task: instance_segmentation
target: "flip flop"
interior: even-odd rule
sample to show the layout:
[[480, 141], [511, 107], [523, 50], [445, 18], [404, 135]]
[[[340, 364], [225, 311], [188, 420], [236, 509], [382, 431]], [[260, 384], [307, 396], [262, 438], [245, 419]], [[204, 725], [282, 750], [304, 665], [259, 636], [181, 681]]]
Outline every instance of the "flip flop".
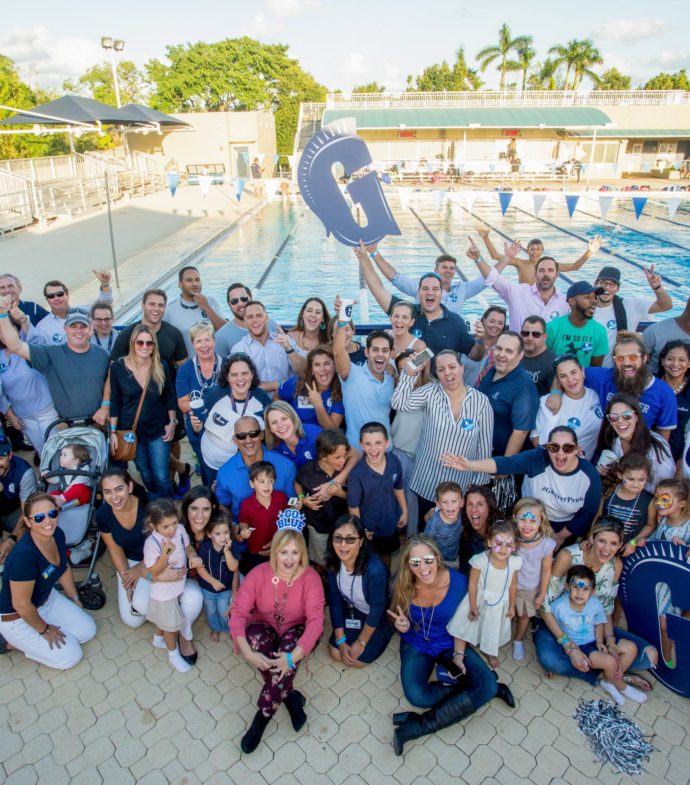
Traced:
[[627, 684], [636, 687], [644, 692], [648, 692], [652, 691], [653, 687], [652, 683], [642, 676], [633, 674], [627, 674], [623, 676], [623, 681]]

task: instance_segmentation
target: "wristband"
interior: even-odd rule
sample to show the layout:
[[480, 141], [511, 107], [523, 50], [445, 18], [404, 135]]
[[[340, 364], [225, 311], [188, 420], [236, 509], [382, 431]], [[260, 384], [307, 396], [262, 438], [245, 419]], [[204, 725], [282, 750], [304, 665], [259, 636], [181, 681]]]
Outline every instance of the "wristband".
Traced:
[[559, 390], [552, 390], [548, 393], [551, 395], [558, 395], [562, 396], [563, 394], [563, 392]]
[[346, 640], [347, 640], [345, 635], [344, 635], [339, 638], [335, 640], [335, 644], [337, 648], [338, 647], [342, 644], [346, 642]]
[[9, 316], [9, 314], [5, 312], [6, 313], [0, 313], [0, 318], [8, 318]]
[[360, 638], [359, 637], [357, 642], [361, 645], [361, 646], [363, 650], [366, 648], [367, 642]]
[[44, 630], [38, 633], [42, 636], [47, 632], [48, 632], [50, 626], [47, 622]]
[[298, 493], [298, 499], [301, 499], [299, 500], [306, 498], [306, 495], [304, 493], [300, 493], [299, 495]]
[[378, 251], [373, 251], [375, 252], [370, 252], [369, 254], [372, 260], [374, 260], [379, 253]]
[[110, 400], [102, 400], [101, 405], [102, 406], [110, 406], [111, 403]]
[[605, 641], [607, 641], [611, 639], [613, 639], [615, 644], [616, 636], [612, 634], [613, 635], [610, 635], [606, 636]]
[[294, 353], [295, 349], [291, 347], [290, 349], [285, 350], [285, 353], [288, 354]]
[[570, 643], [570, 639], [568, 635], [564, 633], [564, 635], [557, 639], [557, 643], [563, 647], [567, 646], [568, 643]]
[[663, 284], [658, 285], [660, 286], [654, 287], [650, 287], [654, 290], [652, 291], [656, 291], [663, 287], [662, 286]]
[[[635, 546], [633, 547], [637, 547], [637, 542], [636, 538], [634, 538], [629, 541], [629, 544]], [[614, 637], [612, 636], [607, 636], [610, 637]]]
[[15, 543], [19, 540], [18, 539], [17, 536], [12, 533], [11, 532], [8, 536], [8, 540], [9, 539]]
[[464, 657], [465, 655], [465, 651], [455, 650], [453, 652], [453, 657]]
[[292, 656], [292, 652], [287, 652], [286, 655], [287, 663], [290, 670], [294, 670], [295, 665], [294, 664]]
[[111, 423], [110, 428], [111, 433], [115, 433], [117, 429], [117, 426], [112, 424]]
[[152, 581], [153, 579], [152, 573], [150, 572], [151, 571], [147, 572], [145, 577], [146, 577], [147, 580]]
[[342, 321], [338, 320], [336, 323], [336, 326], [340, 328], [347, 326], [350, 323], [347, 321]]

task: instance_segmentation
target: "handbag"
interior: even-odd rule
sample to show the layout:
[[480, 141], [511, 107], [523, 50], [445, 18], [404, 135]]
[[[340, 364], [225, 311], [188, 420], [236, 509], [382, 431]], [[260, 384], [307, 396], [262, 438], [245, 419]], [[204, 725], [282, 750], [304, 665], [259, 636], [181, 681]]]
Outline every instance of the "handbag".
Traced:
[[114, 432], [117, 437], [117, 447], [115, 451], [112, 455], [113, 459], [117, 461], [128, 462], [134, 460], [137, 448], [137, 441], [136, 430], [138, 422], [150, 379], [150, 372], [148, 373], [139, 401], [134, 420], [130, 429], [125, 429], [115, 430]]

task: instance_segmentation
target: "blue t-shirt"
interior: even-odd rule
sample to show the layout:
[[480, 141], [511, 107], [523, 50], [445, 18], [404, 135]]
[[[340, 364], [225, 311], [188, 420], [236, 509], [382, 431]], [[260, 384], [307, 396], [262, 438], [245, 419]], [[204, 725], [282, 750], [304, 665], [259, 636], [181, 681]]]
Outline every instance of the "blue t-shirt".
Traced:
[[589, 644], [595, 641], [595, 625], [600, 624], [605, 624], [608, 619], [600, 600], [593, 594], [581, 611], [576, 611], [570, 606], [570, 595], [567, 591], [550, 604], [550, 611], [565, 634], [577, 645]]
[[[317, 414], [307, 395], [296, 395], [296, 387], [300, 376], [290, 376], [280, 387], [278, 393], [278, 397], [282, 400], [290, 403], [297, 413], [303, 424], [318, 424]], [[332, 394], [330, 390], [326, 390], [321, 393], [323, 404], [327, 414], [332, 414], [332, 413], [344, 415], [344, 407], [342, 401], [333, 402], [332, 398]]]
[[493, 456], [503, 456], [513, 430], [531, 431], [535, 428], [537, 414], [539, 407], [539, 396], [530, 375], [519, 366], [505, 376], [494, 382], [496, 368], [492, 367], [482, 379], [477, 389], [486, 395], [494, 412]]
[[[675, 394], [668, 384], [653, 376], [653, 381], [642, 393], [639, 397], [639, 403], [645, 422], [650, 429], [674, 429], [677, 425], [677, 406]], [[619, 392], [614, 379], [614, 368], [593, 368], [585, 368], [585, 384], [599, 395], [603, 410], [611, 398]]]
[[[207, 591], [216, 593], [231, 590], [234, 576], [234, 572], [228, 568], [223, 551], [216, 551], [210, 538], [207, 538], [201, 542], [197, 551], [197, 555], [202, 559], [203, 566], [210, 574], [214, 578], [220, 581], [225, 587], [221, 590], [217, 590], [201, 577], [197, 576], [197, 580], [200, 587]], [[231, 546], [231, 553], [236, 559], [240, 558], [238, 543], [233, 542]]]
[[348, 478], [347, 489], [348, 507], [359, 507], [363, 525], [377, 537], [389, 536], [395, 532], [402, 511], [393, 491], [403, 489], [402, 467], [398, 458], [392, 453], [387, 453], [384, 473], [380, 474], [369, 466], [365, 457], [359, 461], [352, 470]]
[[368, 422], [378, 422], [384, 425], [388, 431], [390, 423], [391, 398], [394, 390], [393, 376], [385, 372], [382, 382], [375, 378], [367, 365], [361, 366], [352, 364], [347, 380], [341, 380], [344, 407], [347, 413], [347, 430], [346, 434], [351, 446], [359, 448], [361, 427]]
[[306, 435], [299, 440], [294, 453], [288, 447], [284, 442], [279, 442], [275, 448], [275, 450], [293, 462], [298, 469], [310, 461], [315, 460], [317, 455], [316, 444], [317, 437], [324, 430], [321, 426], [310, 424], [304, 424], [303, 428]]
[[35, 544], [29, 533], [21, 537], [10, 553], [5, 562], [4, 572], [0, 594], [0, 613], [7, 614], [17, 612], [12, 603], [10, 582], [35, 582], [31, 597], [32, 604], [37, 608], [45, 603], [58, 580], [64, 574], [68, 563], [65, 536], [62, 529], [56, 528], [54, 535], [59, 555], [59, 565], [54, 565], [48, 561]]
[[457, 520], [453, 523], [448, 524], [442, 520], [440, 511], [437, 509], [427, 523], [424, 534], [432, 538], [438, 546], [444, 561], [453, 562], [458, 558], [458, 553], [460, 537], [462, 532], [462, 518], [460, 514]]

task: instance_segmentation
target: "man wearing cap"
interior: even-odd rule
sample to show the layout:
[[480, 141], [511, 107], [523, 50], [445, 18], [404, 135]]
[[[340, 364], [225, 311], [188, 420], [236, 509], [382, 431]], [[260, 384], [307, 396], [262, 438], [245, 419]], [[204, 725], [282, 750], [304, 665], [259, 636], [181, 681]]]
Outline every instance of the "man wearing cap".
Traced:
[[609, 350], [604, 361], [604, 367], [613, 367], [612, 351], [618, 332], [623, 331], [637, 332], [639, 324], [653, 314], [665, 312], [671, 309], [673, 305], [671, 298], [664, 286], [660, 276], [655, 272], [653, 263], [649, 269], [644, 268], [644, 273], [656, 299], [629, 297], [624, 299], [619, 296], [621, 274], [618, 268], [611, 266], [604, 267], [600, 272], [595, 282], [595, 286], [604, 290], [597, 297], [594, 319], [605, 327], [607, 333]]
[[579, 281], [570, 286], [565, 296], [570, 307], [570, 312], [547, 323], [547, 347], [558, 356], [565, 353], [576, 354], [583, 367], [601, 366], [608, 351], [608, 342], [605, 328], [593, 319], [596, 306], [596, 298], [605, 290], [596, 288], [586, 281]]
[[9, 351], [31, 362], [33, 368], [43, 374], [46, 378], [53, 402], [60, 417], [67, 419], [78, 419], [90, 417], [98, 424], [105, 425], [109, 414], [109, 402], [104, 394], [110, 359], [107, 352], [91, 343], [90, 317], [87, 311], [79, 309], [70, 309], [66, 314], [64, 325], [66, 342], [53, 345], [29, 344], [21, 340], [7, 315], [12, 303], [10, 297], [0, 297], [0, 339]]
[[16, 530], [21, 514], [21, 507], [30, 494], [38, 489], [37, 479], [32, 467], [23, 459], [12, 454], [11, 445], [9, 441], [3, 437], [0, 441], [0, 539], [4, 531], [10, 534], [0, 545], [0, 565], [4, 562], [9, 552], [17, 540]]

